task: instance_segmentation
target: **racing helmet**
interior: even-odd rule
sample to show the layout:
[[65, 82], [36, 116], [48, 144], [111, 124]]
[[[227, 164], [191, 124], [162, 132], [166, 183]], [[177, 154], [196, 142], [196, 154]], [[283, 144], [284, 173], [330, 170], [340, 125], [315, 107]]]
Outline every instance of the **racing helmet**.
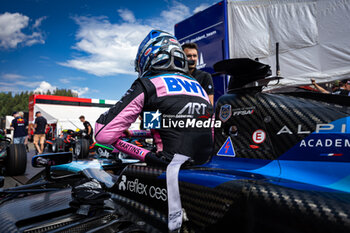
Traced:
[[181, 46], [175, 37], [169, 33], [163, 31], [157, 30], [152, 30], [146, 37], [142, 42], [139, 47], [135, 60], [135, 69], [139, 74], [140, 78], [141, 77], [153, 72], [170, 71], [188, 73], [188, 62], [186, 56], [181, 47]]

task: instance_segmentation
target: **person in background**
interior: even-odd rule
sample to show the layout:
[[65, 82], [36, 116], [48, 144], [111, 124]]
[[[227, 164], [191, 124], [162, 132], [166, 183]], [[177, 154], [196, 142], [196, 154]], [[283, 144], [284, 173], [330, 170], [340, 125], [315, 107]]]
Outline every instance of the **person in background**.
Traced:
[[[38, 154], [42, 154], [44, 150], [45, 135], [45, 131], [47, 124], [47, 120], [42, 116], [40, 111], [39, 111], [35, 113], [36, 118], [34, 124], [34, 144], [38, 152]], [[40, 148], [38, 144], [38, 143], [40, 142]]]
[[27, 135], [27, 132], [28, 124], [24, 118], [23, 117], [23, 112], [20, 113], [22, 113], [22, 117], [19, 113], [14, 114], [15, 118], [15, 119], [12, 120], [11, 125], [11, 129], [14, 130], [13, 139], [13, 143], [16, 144], [23, 144], [25, 143], [25, 139]]
[[331, 92], [325, 89], [319, 85], [317, 84], [315, 79], [311, 79], [311, 82], [312, 84], [319, 92], [327, 94], [330, 94]]
[[90, 144], [94, 143], [93, 142], [93, 130], [91, 124], [87, 121], [85, 119], [85, 115], [84, 117], [83, 115], [79, 117], [80, 120], [83, 124], [87, 135], [84, 137], [89, 140]]
[[34, 137], [34, 124], [32, 123], [33, 124], [29, 124], [28, 127], [28, 141], [33, 143]]
[[336, 94], [344, 96], [350, 96], [350, 80], [342, 80], [340, 85], [340, 88], [332, 93], [332, 94]]
[[27, 124], [26, 129], [25, 133], [26, 132], [24, 143], [24, 144], [26, 148], [27, 152], [29, 152], [28, 143], [28, 130], [29, 128], [27, 120], [25, 119], [24, 118], [24, 114], [21, 110], [18, 114], [19, 114], [19, 116], [25, 120], [26, 124]]
[[12, 115], [14, 118], [18, 117], [18, 111], [17, 113], [16, 111], [12, 113]]
[[342, 84], [343, 83], [339, 80], [335, 80], [332, 85], [332, 93], [338, 90]]
[[203, 71], [197, 69], [196, 67], [198, 59], [198, 48], [197, 44], [193, 43], [187, 43], [182, 45], [182, 48], [186, 55], [188, 60], [193, 62], [189, 64], [189, 71], [192, 76], [197, 80], [207, 93], [210, 101], [213, 106], [214, 102], [214, 89], [212, 77], [210, 73]]
[[312, 84], [314, 85], [316, 89], [318, 89], [321, 93], [332, 94], [346, 96], [350, 96], [350, 80], [343, 80], [339, 82], [339, 87], [332, 90], [332, 92], [326, 90], [322, 87], [316, 83], [315, 79], [311, 79]]

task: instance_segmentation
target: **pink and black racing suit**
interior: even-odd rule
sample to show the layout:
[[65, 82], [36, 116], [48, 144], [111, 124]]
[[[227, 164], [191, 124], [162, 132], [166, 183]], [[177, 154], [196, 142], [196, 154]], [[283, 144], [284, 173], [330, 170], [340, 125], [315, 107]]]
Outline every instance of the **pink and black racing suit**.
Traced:
[[[195, 79], [185, 75], [172, 73], [172, 74], [165, 73], [154, 76], [141, 78], [137, 79], [119, 102], [105, 113], [101, 115], [96, 122], [95, 131], [95, 138], [98, 143], [107, 144], [113, 144], [133, 122], [135, 122], [138, 116], [144, 112], [155, 112], [158, 110], [161, 115], [159, 119], [160, 128], [152, 130], [154, 135], [158, 150], [157, 155], [170, 161], [176, 152], [190, 157], [198, 164], [206, 162], [210, 156], [212, 149], [212, 136], [211, 127], [206, 124], [210, 121], [213, 109], [210, 103], [206, 92]], [[150, 118], [142, 120], [148, 122]]]

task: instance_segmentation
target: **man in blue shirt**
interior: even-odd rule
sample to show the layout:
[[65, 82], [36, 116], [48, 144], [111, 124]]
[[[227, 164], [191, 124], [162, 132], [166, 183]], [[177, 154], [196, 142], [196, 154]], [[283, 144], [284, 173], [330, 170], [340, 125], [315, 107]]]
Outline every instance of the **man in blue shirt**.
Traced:
[[13, 143], [16, 144], [24, 144], [27, 133], [28, 124], [26, 120], [17, 114], [15, 115], [15, 119], [12, 120], [11, 127], [14, 131], [13, 138]]

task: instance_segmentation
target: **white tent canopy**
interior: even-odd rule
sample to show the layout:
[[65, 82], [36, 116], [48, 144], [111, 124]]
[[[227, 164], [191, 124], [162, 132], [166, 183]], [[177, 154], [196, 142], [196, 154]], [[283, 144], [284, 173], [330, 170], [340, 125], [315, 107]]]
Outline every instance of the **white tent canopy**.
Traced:
[[252, 59], [259, 58], [260, 62], [271, 65], [273, 72], [275, 72], [275, 43], [279, 41], [280, 47], [280, 60], [281, 76], [286, 78], [280, 84], [297, 85], [310, 84], [310, 78], [314, 78], [319, 82], [324, 82], [339, 79], [350, 78], [350, 0], [277, 0], [273, 1], [265, 0], [257, 1], [228, 1], [228, 20], [229, 42], [230, 58], [237, 58], [247, 57]]
[[[6, 129], [10, 129], [12, 121], [14, 118], [13, 116], [5, 116], [6, 119], [5, 126]], [[12, 140], [13, 136], [13, 130], [9, 131], [11, 132], [10, 134], [6, 134], [6, 136], [11, 138]]]
[[[48, 124], [57, 123], [57, 133], [59, 133], [64, 129], [70, 129], [74, 130], [78, 128], [81, 129], [85, 129], [82, 123], [79, 119], [80, 115], [84, 115], [86, 120], [89, 121], [93, 128], [97, 119], [98, 119], [100, 115], [107, 111], [110, 108], [82, 106], [58, 105], [54, 104], [34, 104], [34, 112], [40, 111], [43, 117], [47, 119]], [[138, 121], [132, 125], [129, 129], [138, 129], [140, 122]]]
[[5, 117], [6, 119], [5, 128], [8, 129], [9, 129], [13, 119], [15, 118], [12, 116], [7, 116]]

